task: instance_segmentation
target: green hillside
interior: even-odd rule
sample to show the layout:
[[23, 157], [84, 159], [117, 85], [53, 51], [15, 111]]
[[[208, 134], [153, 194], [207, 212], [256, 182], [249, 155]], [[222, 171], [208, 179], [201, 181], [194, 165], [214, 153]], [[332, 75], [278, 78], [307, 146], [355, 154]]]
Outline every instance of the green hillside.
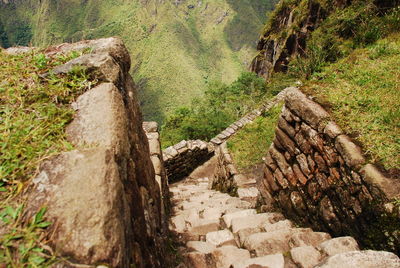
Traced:
[[145, 118], [161, 122], [172, 109], [189, 103], [193, 98], [202, 96], [209, 82], [215, 80], [229, 83], [236, 79], [243, 70], [245, 70], [255, 52], [254, 47], [261, 28], [266, 19], [266, 13], [273, 8], [272, 0], [230, 0], [214, 1], [210, 0], [166, 1], [130, 1], [118, 0], [114, 1], [82, 0], [56, 1], [44, 0], [40, 2], [31, 0], [27, 1], [0, 2], [0, 45], [4, 47], [16, 45], [25, 45], [31, 44], [38, 46], [118, 35], [123, 38], [132, 55], [134, 77], [140, 89], [141, 103]]

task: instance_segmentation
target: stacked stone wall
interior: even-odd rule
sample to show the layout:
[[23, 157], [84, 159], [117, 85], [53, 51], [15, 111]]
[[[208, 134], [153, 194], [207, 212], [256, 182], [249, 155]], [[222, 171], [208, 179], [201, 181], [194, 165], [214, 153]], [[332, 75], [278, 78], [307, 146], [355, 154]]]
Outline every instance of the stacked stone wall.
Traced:
[[260, 191], [266, 200], [272, 198], [285, 215], [300, 224], [312, 227], [317, 230], [327, 231], [336, 236], [347, 235], [353, 236], [365, 247], [390, 250], [400, 254], [400, 241], [399, 206], [394, 201], [400, 197], [400, 181], [386, 177], [373, 164], [368, 164], [361, 150], [331, 119], [328, 113], [319, 105], [308, 98], [296, 88], [291, 88], [287, 92], [282, 113], [279, 119], [275, 134], [275, 138], [265, 158], [264, 178], [260, 178], [258, 183]]
[[[143, 122], [143, 128], [145, 132], [149, 142], [150, 157], [152, 162], [155, 173], [155, 180], [158, 184], [161, 195], [161, 203], [162, 211], [161, 209], [162, 218], [168, 218], [170, 211], [169, 188], [168, 183], [168, 179], [166, 170], [164, 166], [163, 155], [161, 149], [160, 136], [157, 122]], [[164, 232], [166, 233], [168, 229], [167, 220], [163, 221], [164, 225]]]
[[168, 179], [170, 183], [178, 181], [188, 176], [195, 169], [211, 158], [214, 154], [214, 146], [206, 142], [199, 140], [191, 141], [193, 140], [186, 141], [184, 140], [179, 143], [175, 145], [169, 147], [163, 151], [163, 156], [165, 168], [167, 172]]
[[233, 196], [237, 195], [238, 185], [241, 177], [238, 171], [233, 162], [233, 160], [228, 150], [226, 142], [220, 145], [222, 146], [217, 147], [215, 154], [217, 159], [217, 164], [213, 180], [212, 181], [212, 189], [214, 189], [222, 192], [227, 193]]

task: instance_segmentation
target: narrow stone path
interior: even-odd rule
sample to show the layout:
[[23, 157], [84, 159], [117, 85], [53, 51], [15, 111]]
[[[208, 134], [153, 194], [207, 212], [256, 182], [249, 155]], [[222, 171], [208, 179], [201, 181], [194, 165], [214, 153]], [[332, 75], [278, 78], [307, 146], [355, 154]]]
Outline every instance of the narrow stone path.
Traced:
[[[350, 237], [331, 238], [329, 234], [320, 232], [315, 232], [308, 228], [296, 228], [294, 224], [279, 213], [258, 213], [251, 203], [236, 197], [209, 189], [209, 178], [193, 176], [170, 186], [171, 200], [173, 207], [173, 214], [170, 221], [170, 229], [176, 233], [179, 240], [185, 246], [181, 251], [184, 261], [177, 267], [184, 268], [288, 268], [299, 267], [303, 268], [320, 267], [328, 268], [339, 267], [383, 267], [396, 268], [400, 267], [400, 262], [397, 256], [389, 252], [360, 251], [356, 241]], [[196, 173], [210, 176], [210, 172], [202, 172], [197, 169]]]

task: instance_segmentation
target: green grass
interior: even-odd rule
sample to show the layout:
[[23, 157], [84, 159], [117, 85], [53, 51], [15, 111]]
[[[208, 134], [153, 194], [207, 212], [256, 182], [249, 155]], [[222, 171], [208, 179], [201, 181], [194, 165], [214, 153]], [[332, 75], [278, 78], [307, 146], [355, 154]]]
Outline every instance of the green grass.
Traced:
[[283, 105], [281, 102], [280, 104], [272, 108], [261, 117], [257, 118], [253, 123], [247, 125], [228, 140], [227, 144], [230, 152], [237, 167], [241, 170], [245, 170], [262, 162], [262, 158], [266, 153], [274, 138], [276, 125]]
[[345, 132], [350, 134], [363, 145], [363, 149], [370, 157], [373, 162], [381, 163], [387, 168], [399, 168], [400, 162], [400, 37], [398, 33], [365, 48], [356, 49], [347, 57], [315, 74], [311, 80], [307, 82], [304, 90], [316, 96], [318, 101], [328, 107], [338, 124], [343, 128]]
[[[0, 115], [1, 119], [0, 130], [0, 146], [2, 153], [0, 157], [0, 182], [11, 184], [27, 181], [33, 174], [39, 162], [50, 155], [71, 148], [65, 139], [64, 128], [72, 119], [73, 111], [69, 104], [92, 84], [83, 70], [77, 70], [66, 76], [58, 76], [50, 75], [47, 79], [43, 79], [38, 76], [56, 65], [71, 59], [70, 55], [50, 59], [38, 52], [16, 56], [10, 56], [0, 51], [0, 59], [2, 63], [0, 67]], [[80, 55], [76, 54], [71, 57]]]
[[72, 146], [66, 141], [65, 132], [66, 125], [72, 120], [74, 112], [70, 105], [79, 95], [92, 86], [94, 82], [90, 81], [84, 69], [80, 68], [73, 69], [69, 74], [61, 76], [50, 75], [43, 79], [40, 75], [50, 71], [53, 67], [81, 55], [75, 51], [67, 55], [60, 55], [48, 58], [38, 50], [28, 54], [13, 56], [0, 51], [0, 149], [0, 250], [0, 263], [7, 265], [4, 267], [46, 267], [55, 261], [54, 253], [45, 246], [43, 231], [50, 223], [44, 221], [45, 208], [40, 209], [33, 218], [23, 221], [22, 216], [24, 206], [17, 197], [29, 180], [35, 176], [39, 163], [50, 156], [63, 151], [71, 150]]

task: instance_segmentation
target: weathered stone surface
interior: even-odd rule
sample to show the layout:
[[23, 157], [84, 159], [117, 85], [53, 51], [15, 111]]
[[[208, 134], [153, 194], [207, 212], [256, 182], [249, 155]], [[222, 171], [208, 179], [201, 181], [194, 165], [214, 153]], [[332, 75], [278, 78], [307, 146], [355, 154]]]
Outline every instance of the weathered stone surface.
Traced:
[[254, 209], [245, 209], [247, 210], [242, 210], [235, 212], [226, 214], [222, 217], [224, 222], [225, 222], [225, 225], [229, 228], [231, 227], [231, 223], [233, 219], [238, 218], [246, 217], [251, 215], [255, 215], [256, 214], [256, 210]]
[[95, 74], [96, 78], [103, 82], [110, 82], [116, 84], [121, 84], [122, 75], [121, 71], [118, 65], [113, 58], [107, 53], [101, 54], [97, 54], [91, 53], [89, 54], [85, 54], [66, 63], [62, 65], [56, 66], [51, 72], [57, 75], [60, 74], [66, 74], [70, 72], [73, 68], [77, 66], [81, 66], [85, 68], [88, 73]]
[[319, 247], [324, 253], [330, 256], [350, 251], [358, 251], [359, 249], [358, 244], [353, 237], [340, 237], [338, 238], [331, 239], [320, 244]]
[[214, 232], [210, 232], [206, 234], [206, 242], [207, 242], [216, 246], [228, 245], [232, 245], [236, 246], [236, 243], [233, 234], [229, 230], [225, 229], [225, 230], [216, 231]]
[[295, 155], [296, 151], [295, 149], [296, 147], [295, 143], [292, 141], [290, 137], [283, 132], [280, 128], [276, 128], [275, 134], [279, 141], [282, 145], [291, 155]]
[[218, 231], [219, 227], [219, 220], [205, 220], [207, 221], [202, 221], [198, 223], [189, 230], [189, 234], [190, 233], [194, 235], [205, 235], [210, 232]]
[[362, 154], [361, 150], [358, 146], [354, 144], [348, 136], [344, 135], [339, 135], [336, 139], [335, 145], [337, 150], [338, 150], [348, 166], [354, 168], [360, 168], [362, 164], [366, 163], [365, 162], [365, 159]]
[[304, 246], [300, 247], [297, 247], [290, 250], [290, 253], [293, 260], [300, 268], [312, 268], [317, 265], [320, 261], [322, 257], [318, 250], [311, 246]]
[[66, 53], [68, 49], [75, 50], [90, 48], [92, 52], [70, 62], [60, 68], [76, 65], [84, 65], [97, 80], [112, 82], [103, 83], [81, 95], [72, 106], [76, 111], [74, 119], [67, 129], [67, 139], [81, 149], [57, 155], [46, 160], [41, 166], [39, 176], [34, 179], [27, 197], [29, 201], [25, 215], [27, 219], [41, 207], [47, 206], [47, 219], [55, 224], [48, 229], [51, 243], [57, 255], [68, 257], [81, 264], [90, 265], [104, 263], [111, 267], [128, 267], [132, 265], [139, 267], [161, 267], [160, 261], [165, 255], [166, 219], [162, 213], [161, 195], [150, 157], [149, 144], [143, 128], [136, 90], [131, 77], [128, 73], [130, 65], [129, 55], [121, 40], [116, 38], [109, 38], [92, 41], [86, 41], [75, 44], [65, 44], [45, 50], [47, 54]]
[[280, 253], [282, 252], [286, 252], [290, 250], [289, 241], [292, 235], [293, 229], [282, 229], [273, 232], [263, 233], [257, 233], [249, 236], [244, 243], [244, 247], [250, 251], [254, 251], [257, 256], [261, 256]]
[[205, 253], [206, 254], [211, 252], [216, 249], [216, 246], [210, 243], [202, 241], [190, 241], [186, 243], [186, 245], [187, 249], [191, 251], [197, 251], [201, 253]]
[[386, 196], [390, 199], [399, 198], [400, 196], [400, 180], [392, 179], [385, 177], [375, 166], [371, 164], [368, 164], [362, 168], [361, 173], [365, 181], [384, 192]]
[[263, 226], [265, 232], [272, 232], [284, 229], [290, 229], [294, 227], [292, 222], [289, 220], [284, 220], [271, 224], [267, 224]]
[[[46, 203], [47, 207], [46, 215], [49, 221], [56, 222], [58, 228], [52, 236], [52, 241], [59, 254], [67, 254], [84, 263], [91, 264], [106, 260], [115, 267], [123, 263], [124, 258], [128, 258], [125, 246], [126, 242], [123, 229], [128, 228], [125, 217], [130, 217], [128, 205], [123, 193], [123, 186], [118, 176], [118, 167], [112, 152], [104, 147], [82, 151], [74, 151], [62, 154], [43, 163], [38, 177], [34, 179], [35, 190], [31, 196], [29, 207]], [[122, 215], [118, 212], [126, 211], [127, 215]], [[96, 210], [92, 209], [95, 201]], [[119, 251], [119, 256], [115, 255]]]
[[400, 259], [394, 254], [389, 252], [368, 250], [366, 251], [355, 251], [338, 254], [333, 256], [329, 258], [322, 264], [315, 268], [350, 268], [354, 267], [371, 268], [383, 267], [386, 268], [396, 268], [400, 267]]
[[331, 121], [325, 126], [324, 133], [328, 135], [331, 139], [335, 139], [338, 136], [342, 134], [342, 130], [340, 128], [335, 122]]
[[274, 255], [269, 255], [261, 257], [253, 258], [241, 261], [240, 262], [233, 265], [233, 268], [262, 268], [266, 267], [271, 268], [284, 268], [285, 264], [284, 258], [282, 254], [276, 254]]
[[285, 104], [290, 110], [296, 114], [317, 130], [318, 126], [329, 118], [329, 114], [319, 105], [306, 97], [299, 89], [295, 88], [291, 88], [287, 90], [285, 100]]
[[308, 179], [304, 175], [300, 169], [300, 168], [297, 164], [293, 164], [292, 167], [292, 168], [297, 179], [302, 185], [305, 185], [307, 183]]
[[278, 213], [261, 213], [263, 214], [250, 215], [243, 217], [239, 218], [235, 218], [231, 220], [232, 231], [235, 233], [239, 231], [240, 229], [253, 228], [261, 227], [266, 224], [269, 223], [273, 223], [283, 219], [282, 215]]
[[289, 137], [294, 138], [296, 133], [295, 129], [282, 117], [281, 116], [278, 122], [278, 125], [280, 129], [284, 130]]
[[242, 245], [243, 247], [244, 243], [249, 236], [256, 233], [260, 233], [263, 232], [263, 229], [259, 227], [255, 227], [257, 228], [250, 228], [242, 229], [237, 232], [237, 235], [239, 239], [239, 243], [241, 247]]
[[274, 177], [274, 176], [271, 172], [268, 167], [265, 167], [264, 170], [264, 181], [268, 184], [268, 188], [272, 191], [274, 192], [279, 190], [280, 188], [276, 183]]
[[274, 146], [271, 146], [270, 149], [271, 156], [273, 157], [282, 172], [288, 181], [294, 186], [297, 184], [297, 181], [292, 169], [288, 163], [287, 162], [284, 156], [278, 151], [276, 149]]
[[299, 154], [301, 155], [297, 155], [296, 158], [297, 162], [298, 162], [303, 173], [308, 177], [311, 175], [311, 172], [308, 166], [307, 159], [307, 157], [303, 154]]
[[211, 253], [211, 257], [212, 259], [215, 263], [217, 268], [228, 268], [232, 265], [242, 260], [251, 258], [250, 257], [250, 253], [246, 250], [237, 248], [238, 247], [232, 246], [225, 246], [218, 248]]
[[306, 232], [301, 232], [297, 233], [292, 236], [290, 241], [291, 245], [295, 247], [310, 246], [316, 247], [325, 241], [326, 241], [332, 238], [331, 237], [328, 233], [318, 232], [311, 232], [304, 231]]
[[187, 266], [194, 268], [204, 268], [208, 267], [212, 268], [216, 267], [213, 261], [210, 257], [203, 253], [197, 252], [191, 252], [184, 255], [184, 260]]

